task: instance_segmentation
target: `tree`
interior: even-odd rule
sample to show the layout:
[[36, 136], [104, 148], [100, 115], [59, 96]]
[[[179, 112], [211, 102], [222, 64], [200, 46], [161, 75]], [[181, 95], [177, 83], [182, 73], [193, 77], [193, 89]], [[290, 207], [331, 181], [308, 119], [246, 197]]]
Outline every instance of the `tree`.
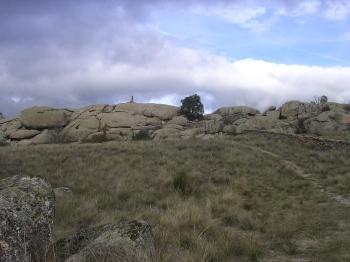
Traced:
[[181, 109], [181, 113], [187, 117], [190, 121], [197, 120], [202, 120], [203, 118], [204, 108], [200, 98], [201, 97], [196, 94], [193, 95], [185, 98], [186, 99], [181, 100], [182, 104]]

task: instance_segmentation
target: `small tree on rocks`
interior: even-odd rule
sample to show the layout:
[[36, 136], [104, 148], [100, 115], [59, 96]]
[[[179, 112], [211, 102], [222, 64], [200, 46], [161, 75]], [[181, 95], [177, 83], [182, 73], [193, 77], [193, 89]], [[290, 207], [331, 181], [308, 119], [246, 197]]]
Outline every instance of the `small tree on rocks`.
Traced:
[[190, 121], [197, 120], [202, 120], [203, 118], [204, 108], [200, 98], [201, 97], [196, 94], [193, 95], [185, 98], [186, 99], [181, 100], [182, 104], [181, 109], [181, 113], [187, 117]]

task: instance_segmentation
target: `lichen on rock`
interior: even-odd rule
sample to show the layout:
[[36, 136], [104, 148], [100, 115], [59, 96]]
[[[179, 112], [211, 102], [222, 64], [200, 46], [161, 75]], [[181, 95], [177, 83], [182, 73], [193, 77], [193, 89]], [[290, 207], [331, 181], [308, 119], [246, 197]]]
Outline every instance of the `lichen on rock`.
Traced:
[[46, 254], [51, 240], [51, 236], [55, 205], [54, 201], [55, 197], [51, 186], [43, 179], [36, 177], [31, 178], [27, 177], [14, 176], [0, 181], [0, 262], [28, 262], [33, 260], [42, 261]]
[[153, 256], [155, 251], [154, 240], [151, 226], [145, 221], [134, 220], [130, 221], [124, 221], [114, 224], [109, 224], [82, 230], [75, 234], [60, 240], [55, 245], [57, 256], [61, 259], [67, 259], [66, 262], [73, 262], [96, 261], [93, 259], [97, 257], [103, 261], [150, 261]]

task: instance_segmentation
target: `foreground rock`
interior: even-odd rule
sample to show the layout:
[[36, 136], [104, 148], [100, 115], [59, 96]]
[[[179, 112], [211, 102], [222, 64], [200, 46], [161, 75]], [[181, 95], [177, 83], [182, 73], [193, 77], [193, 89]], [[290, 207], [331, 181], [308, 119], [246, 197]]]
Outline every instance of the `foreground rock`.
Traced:
[[29, 262], [34, 260], [39, 261], [43, 261], [50, 244], [54, 212], [54, 194], [50, 185], [44, 180], [40, 178], [33, 178], [17, 176], [0, 181], [0, 262]]
[[122, 262], [131, 261], [151, 261], [155, 251], [153, 235], [150, 225], [143, 221], [135, 221], [122, 222], [115, 224], [109, 224], [85, 230], [83, 230], [76, 234], [61, 240], [56, 243], [56, 253], [59, 258], [66, 259], [66, 262], [76, 262], [95, 261], [94, 259], [98, 258], [98, 261], [118, 261]]

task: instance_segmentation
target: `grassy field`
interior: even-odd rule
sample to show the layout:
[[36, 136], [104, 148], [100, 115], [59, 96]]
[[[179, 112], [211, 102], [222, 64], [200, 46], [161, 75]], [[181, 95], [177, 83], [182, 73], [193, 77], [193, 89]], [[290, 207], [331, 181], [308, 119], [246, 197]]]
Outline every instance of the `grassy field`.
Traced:
[[[310, 145], [300, 144], [287, 137], [281, 138], [265, 134], [245, 134], [236, 137], [206, 141], [171, 141], [165, 142], [139, 141], [119, 143], [0, 147], [0, 176], [5, 177], [17, 174], [46, 177], [55, 188], [65, 186], [72, 189], [73, 195], [58, 199], [54, 232], [57, 239], [83, 228], [124, 219], [144, 219], [153, 225], [157, 251], [155, 261], [323, 261], [350, 261], [350, 206], [336, 200], [336, 196], [346, 199], [350, 191], [350, 151], [334, 148], [320, 148]], [[308, 176], [302, 177], [300, 169]]]

